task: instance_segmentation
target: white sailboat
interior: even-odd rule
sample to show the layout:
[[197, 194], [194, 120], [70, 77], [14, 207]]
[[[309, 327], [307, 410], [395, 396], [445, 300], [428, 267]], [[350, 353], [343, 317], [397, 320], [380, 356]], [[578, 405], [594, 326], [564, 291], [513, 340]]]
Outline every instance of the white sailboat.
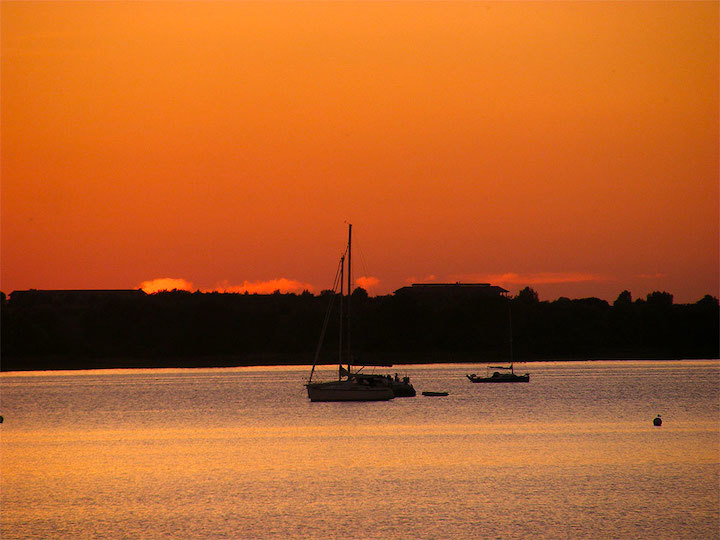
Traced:
[[[340, 327], [338, 369], [338, 380], [317, 383], [312, 381], [331, 310], [329, 309], [324, 324], [309, 379], [306, 385], [309, 399], [314, 402], [327, 401], [386, 401], [394, 398], [395, 394], [390, 384], [385, 377], [373, 375], [367, 375], [351, 371], [352, 361], [350, 338], [350, 300], [352, 289], [351, 255], [352, 241], [352, 224], [348, 228], [348, 242], [346, 251], [341, 258], [333, 289], [333, 294], [339, 282], [340, 316]], [[343, 307], [344, 292], [343, 287], [345, 262], [347, 255], [347, 298]]]

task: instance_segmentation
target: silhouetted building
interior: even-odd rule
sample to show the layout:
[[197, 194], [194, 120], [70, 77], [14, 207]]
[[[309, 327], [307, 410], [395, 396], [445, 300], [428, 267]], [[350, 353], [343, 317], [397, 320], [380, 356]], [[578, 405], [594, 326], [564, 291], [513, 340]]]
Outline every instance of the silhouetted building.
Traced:
[[407, 295], [422, 301], [441, 301], [455, 299], [481, 297], [504, 297], [509, 291], [501, 287], [492, 285], [488, 283], [458, 283], [417, 283], [410, 286], [403, 287], [395, 291], [395, 295]]
[[118, 289], [70, 290], [41, 290], [31, 289], [25, 290], [13, 291], [9, 297], [9, 302], [13, 305], [69, 304], [82, 305], [105, 300], [132, 299], [140, 298], [147, 295], [142, 289]]

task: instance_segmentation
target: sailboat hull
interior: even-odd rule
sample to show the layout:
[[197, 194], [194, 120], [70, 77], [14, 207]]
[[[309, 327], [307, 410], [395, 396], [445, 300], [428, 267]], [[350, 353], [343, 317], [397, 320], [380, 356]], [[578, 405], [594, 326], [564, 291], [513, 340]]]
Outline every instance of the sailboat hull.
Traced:
[[313, 402], [356, 401], [385, 401], [395, 398], [394, 394], [392, 390], [389, 386], [373, 386], [358, 384], [354, 381], [337, 381], [333, 382], [311, 383], [306, 385], [309, 399]]

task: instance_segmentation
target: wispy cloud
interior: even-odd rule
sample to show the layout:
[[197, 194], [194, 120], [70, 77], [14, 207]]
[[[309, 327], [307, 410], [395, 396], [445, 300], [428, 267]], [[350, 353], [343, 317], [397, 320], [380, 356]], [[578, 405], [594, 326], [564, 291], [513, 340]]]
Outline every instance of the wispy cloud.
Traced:
[[490, 283], [498, 285], [522, 285], [545, 284], [570, 283], [601, 281], [611, 281], [613, 278], [607, 275], [577, 272], [569, 272], [565, 273], [559, 272], [519, 273], [511, 273], [493, 274], [488, 273], [470, 274], [459, 274], [449, 276], [449, 281], [454, 282], [458, 281], [463, 282], [479, 282]]
[[306, 290], [311, 292], [315, 289], [313, 285], [296, 280], [285, 278], [278, 278], [265, 281], [258, 281], [252, 282], [245, 280], [242, 285], [231, 285], [226, 281], [219, 283], [213, 288], [203, 290], [203, 292], [216, 292], [239, 293], [260, 294], [270, 294], [279, 291], [283, 293], [300, 293]]
[[438, 279], [435, 274], [430, 274], [422, 278], [418, 279], [417, 277], [413, 276], [409, 277], [405, 279], [405, 283], [409, 285], [413, 283], [425, 283], [434, 282]]
[[193, 284], [185, 279], [179, 278], [172, 278], [166, 277], [164, 278], [156, 278], [152, 280], [142, 282], [139, 287], [140, 289], [149, 294], [164, 291], [181, 290], [190, 291], [194, 290]]
[[369, 291], [375, 288], [379, 285], [380, 281], [378, 278], [371, 276], [364, 276], [358, 277], [355, 281], [355, 286], [361, 287], [367, 291]]

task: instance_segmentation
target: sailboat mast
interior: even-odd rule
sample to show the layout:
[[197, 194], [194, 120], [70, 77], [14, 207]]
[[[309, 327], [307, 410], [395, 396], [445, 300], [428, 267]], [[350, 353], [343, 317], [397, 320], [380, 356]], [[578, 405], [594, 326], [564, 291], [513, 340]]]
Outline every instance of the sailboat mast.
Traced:
[[508, 312], [508, 321], [509, 343], [509, 347], [510, 363], [511, 373], [515, 374], [514, 373], [513, 366], [513, 339], [512, 328], [511, 305], [510, 300], [511, 299], [507, 298]]
[[347, 356], [348, 372], [350, 371], [351, 355], [350, 328], [350, 299], [352, 292], [351, 252], [352, 234], [352, 224], [349, 224], [348, 233], [348, 255], [347, 253], [348, 260], [347, 291], [348, 295], [346, 311], [347, 314], [346, 319], [346, 338]]
[[342, 379], [343, 342], [344, 324], [343, 296], [345, 255], [343, 254], [340, 261], [340, 284], [339, 297], [340, 301], [339, 308], [339, 329], [338, 354], [339, 352], [338, 361], [339, 368], [338, 373], [338, 380]]

